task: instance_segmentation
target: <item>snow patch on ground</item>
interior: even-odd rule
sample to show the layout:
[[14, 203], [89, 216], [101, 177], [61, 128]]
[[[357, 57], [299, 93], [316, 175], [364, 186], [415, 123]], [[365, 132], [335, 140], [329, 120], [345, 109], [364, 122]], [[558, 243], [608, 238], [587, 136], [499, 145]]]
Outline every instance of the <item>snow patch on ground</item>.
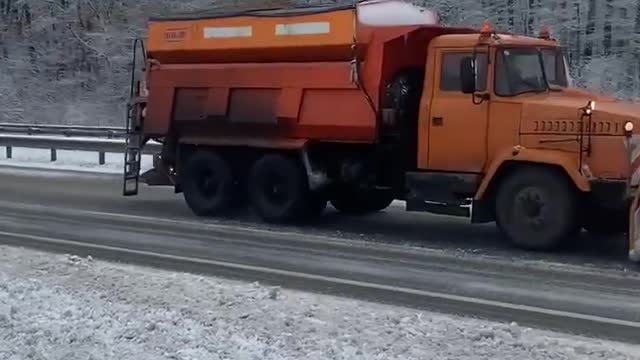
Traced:
[[640, 359], [640, 347], [531, 329], [514, 324], [502, 324], [332, 297], [208, 277], [113, 264], [75, 256], [55, 255], [8, 247], [0, 248], [0, 359], [133, 359], [138, 360], [179, 359], [492, 359]]
[[[64, 170], [96, 173], [117, 174], [123, 174], [124, 158], [124, 154], [116, 153], [105, 153], [105, 165], [99, 165], [99, 156], [97, 152], [57, 150], [57, 161], [53, 162], [50, 161], [50, 150], [46, 149], [13, 148], [13, 155], [11, 159], [7, 159], [3, 153], [0, 159], [0, 166], [31, 168], [53, 170]], [[144, 155], [142, 161], [142, 170], [143, 172], [151, 168], [153, 160], [151, 155]]]

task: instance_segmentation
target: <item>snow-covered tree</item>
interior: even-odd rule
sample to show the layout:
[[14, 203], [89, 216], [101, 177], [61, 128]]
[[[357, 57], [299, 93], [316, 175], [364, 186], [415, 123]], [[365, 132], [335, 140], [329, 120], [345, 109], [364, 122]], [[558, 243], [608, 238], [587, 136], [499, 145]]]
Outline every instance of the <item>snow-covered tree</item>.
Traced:
[[640, 8], [638, 0], [464, 0], [457, 1], [436, 0], [420, 0], [419, 4], [437, 9], [443, 13], [441, 17], [447, 24], [470, 24], [477, 27], [485, 20], [490, 20], [498, 29], [531, 36], [537, 36], [542, 25], [550, 26], [555, 37], [565, 46], [570, 61], [571, 73], [579, 86], [588, 86], [597, 90], [628, 98], [640, 96]]
[[[238, 9], [253, 7], [285, 7], [305, 3], [352, 3], [352, 0], [47, 0], [0, 0], [0, 121], [46, 122], [51, 123], [122, 124], [123, 105], [128, 95], [128, 80], [131, 58], [131, 42], [136, 37], [144, 35], [145, 21], [149, 16], [181, 11], [215, 7]], [[640, 0], [414, 0], [418, 4], [437, 10], [445, 24], [478, 27], [487, 18], [500, 30], [536, 36], [542, 24], [547, 24], [566, 49], [570, 62], [572, 75], [579, 86], [588, 86], [623, 97], [640, 97]]]

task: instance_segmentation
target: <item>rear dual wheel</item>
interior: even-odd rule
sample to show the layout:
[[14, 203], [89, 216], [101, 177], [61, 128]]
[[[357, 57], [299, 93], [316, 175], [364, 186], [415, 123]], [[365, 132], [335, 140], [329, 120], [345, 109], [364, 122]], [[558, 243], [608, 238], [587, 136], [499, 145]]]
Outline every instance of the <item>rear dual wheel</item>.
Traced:
[[281, 154], [268, 154], [255, 162], [251, 170], [249, 182], [249, 195], [252, 206], [256, 212], [265, 222], [288, 222], [320, 216], [327, 204], [327, 200], [322, 195], [311, 192], [309, 188], [307, 176], [300, 162], [291, 157]]
[[192, 211], [199, 216], [217, 216], [226, 214], [233, 206], [237, 192], [232, 171], [225, 160], [217, 153], [211, 150], [200, 150], [188, 157], [181, 172], [180, 182], [186, 202]]
[[[295, 159], [279, 154], [265, 155], [253, 164], [248, 181], [242, 181], [248, 188], [248, 196], [253, 208], [265, 222], [286, 222], [316, 217], [321, 215], [327, 206], [327, 199], [321, 194], [309, 191], [306, 173]], [[239, 186], [229, 165], [222, 156], [212, 150], [200, 150], [188, 157], [181, 173], [180, 180], [186, 202], [192, 211], [198, 216], [219, 216], [228, 214], [232, 210], [238, 208], [246, 197]]]

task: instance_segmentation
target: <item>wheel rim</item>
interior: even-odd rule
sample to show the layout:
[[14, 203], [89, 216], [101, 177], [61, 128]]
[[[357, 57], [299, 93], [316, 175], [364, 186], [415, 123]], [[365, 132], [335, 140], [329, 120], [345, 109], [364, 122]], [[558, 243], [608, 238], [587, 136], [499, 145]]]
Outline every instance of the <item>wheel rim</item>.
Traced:
[[529, 187], [524, 189], [517, 194], [514, 200], [515, 205], [514, 210], [515, 219], [527, 227], [535, 231], [541, 231], [547, 226], [550, 219], [548, 201], [546, 194], [538, 188]]

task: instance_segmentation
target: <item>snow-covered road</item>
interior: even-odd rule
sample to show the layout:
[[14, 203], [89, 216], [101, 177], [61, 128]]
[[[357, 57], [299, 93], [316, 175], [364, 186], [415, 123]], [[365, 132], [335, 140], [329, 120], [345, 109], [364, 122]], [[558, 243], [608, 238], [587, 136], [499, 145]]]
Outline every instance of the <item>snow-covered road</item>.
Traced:
[[71, 256], [55, 255], [8, 247], [0, 247], [0, 359], [65, 359], [133, 359], [137, 360], [182, 359], [511, 359], [640, 359], [640, 347], [525, 328], [514, 324], [503, 324], [418, 311], [408, 309], [213, 278], [103, 262]]

